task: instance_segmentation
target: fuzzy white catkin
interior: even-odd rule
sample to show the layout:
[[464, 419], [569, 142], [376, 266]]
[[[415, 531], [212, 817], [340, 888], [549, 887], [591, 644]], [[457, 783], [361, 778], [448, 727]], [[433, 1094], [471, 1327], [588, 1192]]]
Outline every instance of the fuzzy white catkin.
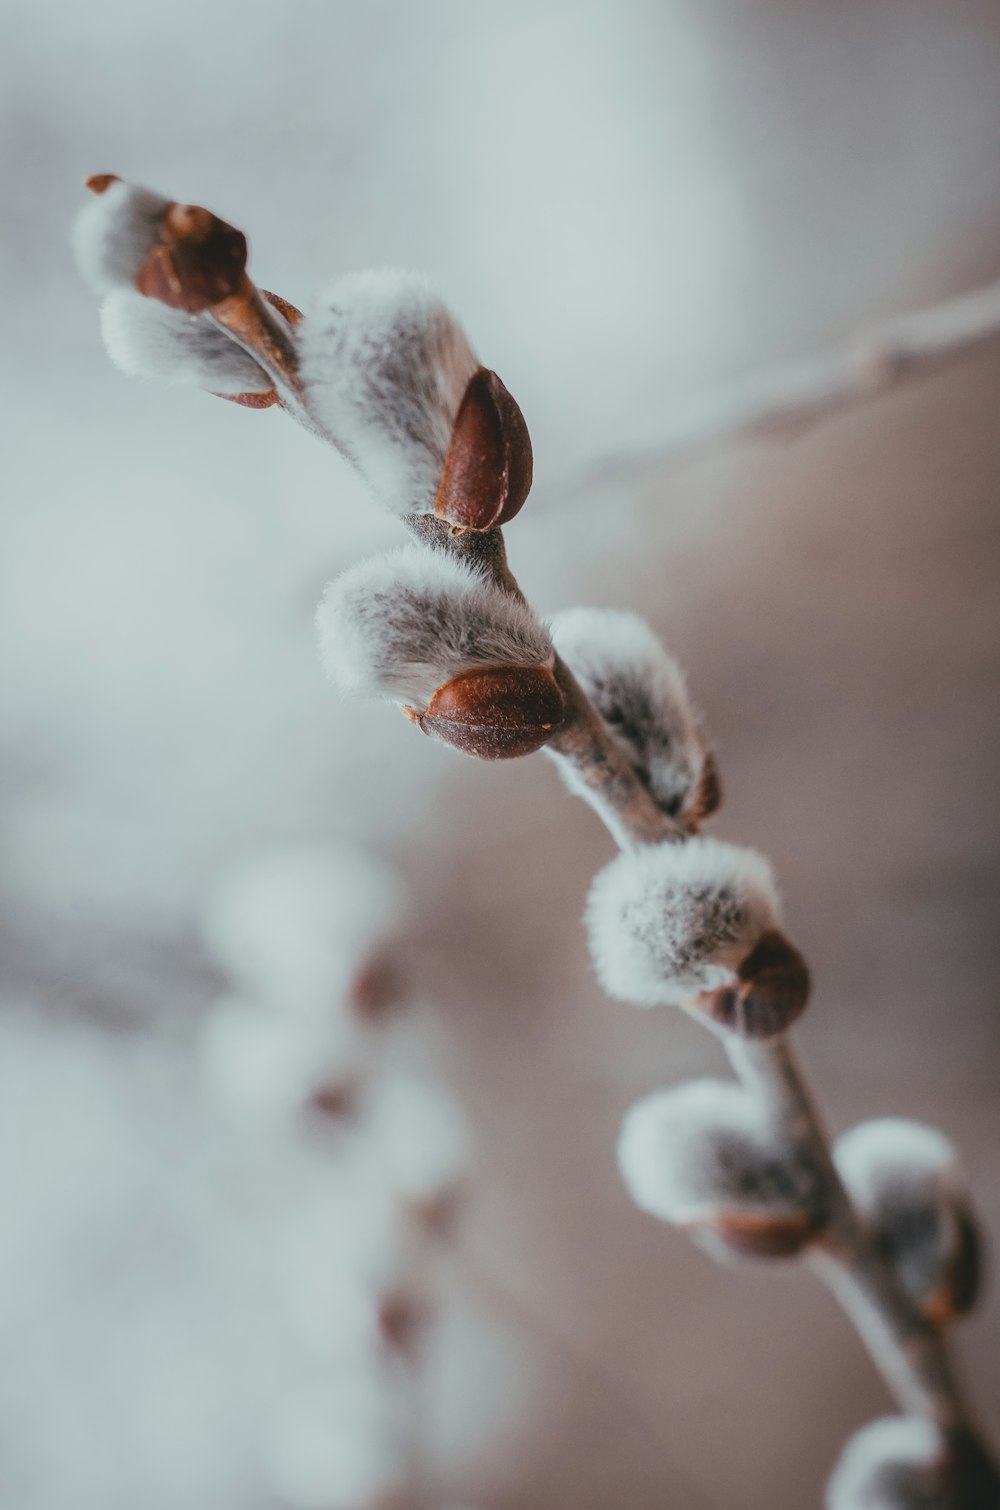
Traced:
[[936, 1427], [929, 1420], [912, 1417], [886, 1417], [871, 1423], [851, 1436], [827, 1485], [826, 1510], [951, 1510], [951, 1502], [946, 1493], [937, 1464], [944, 1451], [944, 1443]]
[[416, 274], [393, 269], [358, 272], [341, 278], [330, 287], [299, 331], [300, 375], [310, 412], [331, 440], [357, 468], [383, 506], [399, 514], [432, 512], [456, 415], [468, 383], [480, 365], [461, 330], [429, 284]]
[[359, 1369], [330, 1384], [307, 1387], [284, 1403], [264, 1441], [267, 1474], [272, 1486], [290, 1510], [363, 1510], [402, 1485], [404, 1468], [400, 1434], [394, 1423], [385, 1379], [369, 1378]]
[[619, 856], [595, 878], [588, 901], [586, 917], [591, 953], [597, 973], [609, 995], [642, 1006], [688, 1003], [697, 993], [736, 983], [736, 969], [764, 932], [778, 926], [779, 904], [771, 867], [759, 853], [710, 839], [694, 839], [684, 844], [651, 845]]
[[298, 1021], [278, 1016], [254, 1003], [226, 997], [211, 1010], [203, 1026], [198, 1050], [203, 1082], [212, 1102], [229, 1120], [246, 1129], [266, 1133], [291, 1129], [316, 1095], [331, 1088], [347, 1090], [357, 1085], [367, 1074], [373, 1045], [361, 1022], [345, 1015], [328, 1021]]
[[171, 201], [144, 188], [118, 181], [110, 184], [103, 193], [91, 196], [74, 221], [72, 239], [78, 267], [86, 282], [99, 294], [106, 294], [116, 288], [133, 287], [145, 257], [158, 240], [162, 218]]
[[888, 1117], [868, 1121], [850, 1130], [836, 1141], [833, 1152], [838, 1169], [855, 1202], [866, 1211], [876, 1210], [885, 1200], [906, 1199], [921, 1195], [935, 1185], [961, 1185], [957, 1169], [957, 1157], [954, 1147], [944, 1135], [930, 1126], [909, 1119]]
[[539, 665], [549, 663], [553, 648], [548, 633], [525, 605], [498, 590], [480, 574], [442, 551], [405, 547], [357, 565], [328, 585], [316, 616], [320, 656], [328, 676], [342, 690], [386, 697], [398, 701], [426, 704], [439, 686], [462, 672], [489, 665]]
[[203, 908], [202, 933], [210, 954], [244, 992], [285, 1011], [337, 1010], [355, 972], [406, 923], [407, 902], [403, 886], [389, 866], [353, 844], [291, 845], [258, 856], [221, 876]]
[[253, 358], [204, 315], [189, 315], [129, 289], [117, 289], [106, 297], [101, 310], [101, 328], [106, 349], [114, 364], [129, 375], [155, 378], [172, 384], [196, 386], [214, 393], [231, 395], [246, 392], [265, 392], [272, 387], [271, 380]]
[[468, 1141], [464, 1119], [455, 1101], [443, 1087], [430, 1085], [409, 1075], [382, 1076], [373, 1084], [363, 1110], [363, 1130], [373, 1138], [375, 1154], [397, 1196], [405, 1202], [418, 1205], [437, 1202], [456, 1189], [466, 1171], [468, 1160]]
[[931, 1301], [948, 1282], [950, 1266], [963, 1241], [958, 1213], [968, 1211], [966, 1186], [959, 1170], [956, 1152], [950, 1142], [934, 1128], [902, 1118], [883, 1118], [861, 1124], [838, 1139], [833, 1149], [834, 1160], [852, 1200], [867, 1218], [877, 1239], [907, 1292], [920, 1306]]
[[718, 1210], [791, 1217], [812, 1210], [816, 1196], [815, 1178], [791, 1159], [782, 1133], [760, 1101], [737, 1083], [707, 1079], [694, 1081], [651, 1094], [634, 1105], [624, 1117], [617, 1150], [620, 1173], [635, 1203], [648, 1213], [674, 1224], [687, 1224], [706, 1219]]
[[591, 698], [614, 737], [624, 744], [634, 765], [646, 778], [655, 798], [667, 812], [677, 815], [695, 795], [707, 752], [696, 715], [689, 701], [682, 671], [644, 620], [630, 612], [577, 607], [555, 616], [551, 628], [554, 644]]

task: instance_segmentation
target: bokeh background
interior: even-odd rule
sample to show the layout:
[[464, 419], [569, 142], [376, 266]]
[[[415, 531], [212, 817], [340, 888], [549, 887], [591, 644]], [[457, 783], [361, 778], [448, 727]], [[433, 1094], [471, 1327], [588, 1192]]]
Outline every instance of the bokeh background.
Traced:
[[[806, 1271], [724, 1270], [629, 1206], [614, 1169], [615, 1130], [629, 1102], [656, 1086], [722, 1066], [713, 1042], [679, 1014], [641, 1014], [600, 997], [578, 924], [590, 877], [612, 852], [595, 819], [563, 792], [543, 758], [483, 768], [418, 738], [391, 709], [341, 704], [321, 681], [311, 620], [325, 578], [398, 536], [342, 462], [282, 417], [129, 381], [110, 368], [66, 242], [85, 174], [108, 169], [216, 210], [251, 233], [255, 276], [301, 305], [329, 276], [364, 264], [409, 264], [430, 274], [523, 406], [535, 440], [536, 489], [507, 538], [515, 571], [544, 611], [580, 602], [639, 608], [680, 657], [717, 740], [728, 800], [712, 831], [771, 854], [817, 988], [800, 1036], [833, 1127], [892, 1112], [934, 1121], [960, 1144], [988, 1227], [1000, 1234], [997, 990], [1000, 346], [991, 344], [798, 434], [715, 442], [690, 456], [640, 462], [682, 407], [774, 362], [833, 347], [874, 321], [992, 280], [1000, 270], [1000, 14], [987, 0], [616, 0], [509, 0], [501, 7], [396, 0], [76, 5], [6, 0], [0, 12], [4, 454], [0, 559], [1, 1042], [0, 1438], [18, 1442], [1, 1502], [15, 1509], [271, 1505], [249, 1476], [255, 1378], [282, 1343], [251, 1302], [254, 1240], [207, 1177], [186, 1075], [197, 1023], [220, 987], [198, 939], [198, 910], [219, 869], [274, 843], [353, 836], [395, 861], [412, 885], [418, 919], [410, 962], [438, 1059], [466, 1104], [478, 1156], [450, 1297], [431, 1352], [426, 1419], [441, 1483], [487, 1510], [813, 1506], [845, 1436], [889, 1403], [852, 1330]], [[957, 1345], [995, 1439], [1000, 1431], [1000, 1305], [994, 1288]]]

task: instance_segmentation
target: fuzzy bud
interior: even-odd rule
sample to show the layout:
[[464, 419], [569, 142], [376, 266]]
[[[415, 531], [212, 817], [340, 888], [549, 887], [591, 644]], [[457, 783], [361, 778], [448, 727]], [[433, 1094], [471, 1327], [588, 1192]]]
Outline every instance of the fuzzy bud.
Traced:
[[682, 672], [646, 623], [633, 613], [579, 608], [558, 615], [551, 626], [554, 643], [596, 707], [615, 740], [623, 745], [635, 769], [665, 812], [693, 826], [716, 810], [722, 800], [718, 773], [689, 700]]
[[692, 1229], [726, 1251], [761, 1257], [787, 1256], [800, 1252], [823, 1225], [822, 1180], [813, 1169], [802, 1164], [764, 1105], [737, 1083], [700, 1079], [649, 1096], [632, 1107], [625, 1117], [618, 1145], [618, 1164], [635, 1204], [659, 1219]]
[[978, 1444], [965, 1432], [942, 1433], [930, 1420], [912, 1417], [885, 1417], [862, 1428], [848, 1441], [829, 1481], [826, 1496], [826, 1510], [996, 1510], [1000, 1504], [1000, 1481]]
[[264, 1467], [272, 1489], [289, 1510], [380, 1510], [405, 1503], [406, 1469], [401, 1432], [394, 1418], [384, 1377], [368, 1378], [362, 1365], [327, 1382], [307, 1386], [286, 1398], [263, 1442]]
[[95, 197], [88, 201], [77, 217], [73, 229], [73, 244], [80, 272], [90, 286], [101, 295], [118, 288], [134, 289], [146, 257], [159, 241], [164, 217], [171, 201], [146, 189], [126, 183], [111, 174], [99, 174], [87, 181]]
[[198, 1052], [206, 1093], [234, 1124], [265, 1132], [293, 1127], [303, 1118], [337, 1119], [352, 1111], [359, 1089], [370, 1068], [372, 1045], [359, 1022], [346, 1018], [295, 1022], [237, 998], [227, 998], [215, 1005], [204, 1024]]
[[126, 286], [179, 311], [196, 314], [237, 293], [244, 284], [247, 253], [246, 236], [206, 209], [169, 200], [103, 173], [87, 181], [96, 197], [79, 216], [73, 233], [78, 261], [85, 278], [102, 294]]
[[543, 745], [563, 718], [562, 696], [551, 672], [552, 648], [548, 634], [525, 605], [499, 590], [477, 572], [444, 552], [408, 547], [358, 565], [328, 586], [316, 618], [321, 658], [331, 679], [345, 691], [359, 691], [396, 700], [425, 731], [483, 759], [525, 754]]
[[435, 1216], [450, 1204], [466, 1173], [468, 1162], [468, 1138], [463, 1116], [451, 1095], [440, 1086], [433, 1086], [409, 1076], [382, 1076], [372, 1087], [362, 1112], [366, 1131], [371, 1135], [379, 1162], [396, 1196], [428, 1216]]
[[145, 297], [129, 289], [119, 289], [108, 295], [101, 309], [102, 336], [113, 363], [129, 375], [155, 378], [168, 383], [197, 387], [247, 404], [250, 395], [262, 401], [253, 407], [265, 407], [277, 400], [268, 375], [242, 347], [203, 315], [192, 315]]
[[748, 1037], [767, 1038], [783, 1032], [803, 1010], [808, 994], [808, 972], [800, 957], [777, 930], [779, 904], [770, 866], [759, 853], [708, 839], [693, 839], [685, 844], [648, 846], [622, 855], [597, 876], [591, 891], [586, 918], [592, 955], [599, 978], [610, 995], [643, 1006], [677, 1004], [707, 1019], [714, 1028]]
[[980, 1274], [978, 1227], [952, 1144], [932, 1127], [902, 1118], [883, 1118], [861, 1124], [840, 1138], [834, 1146], [834, 1159], [851, 1198], [866, 1219], [878, 1248], [915, 1304], [930, 1323], [944, 1325], [971, 1308], [977, 1296]]
[[324, 431], [360, 472], [383, 505], [397, 514], [435, 514], [460, 529], [486, 529], [513, 518], [523, 503], [531, 483], [531, 444], [520, 410], [497, 376], [480, 366], [464, 334], [430, 286], [415, 274], [390, 269], [352, 274], [337, 280], [300, 333], [300, 374], [310, 411]]
[[348, 843], [291, 846], [263, 853], [221, 875], [206, 902], [201, 919], [203, 939], [211, 956], [246, 995], [292, 1015], [341, 1015], [345, 1001], [353, 996], [356, 981], [405, 924], [407, 903], [401, 883], [390, 867], [366, 851]]

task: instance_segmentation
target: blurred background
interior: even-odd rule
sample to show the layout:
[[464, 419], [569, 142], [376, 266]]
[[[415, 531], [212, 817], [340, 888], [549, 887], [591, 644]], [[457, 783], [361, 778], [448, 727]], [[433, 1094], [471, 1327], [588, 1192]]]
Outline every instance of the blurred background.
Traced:
[[[890, 1404], [851, 1327], [804, 1269], [722, 1268], [629, 1205], [614, 1167], [616, 1128], [637, 1095], [723, 1063], [712, 1040], [678, 1013], [640, 1013], [600, 996], [578, 922], [592, 874], [611, 857], [611, 842], [540, 757], [489, 769], [419, 737], [389, 708], [341, 703], [322, 682], [311, 621], [325, 579], [399, 536], [343, 462], [284, 418], [128, 380], [110, 367], [66, 241], [87, 173], [109, 170], [214, 210], [251, 234], [253, 276], [300, 305], [337, 272], [392, 262], [427, 272], [520, 402], [534, 437], [536, 488], [507, 537], [514, 571], [543, 612], [582, 602], [643, 611], [683, 663], [717, 743], [728, 800], [712, 831], [770, 854], [817, 988], [800, 1036], [833, 1129], [888, 1112], [935, 1122], [961, 1147], [987, 1226], [1000, 1234], [997, 988], [1000, 342], [804, 430], [656, 459], [655, 445], [681, 409], [775, 363], [837, 346], [875, 321], [991, 281], [1000, 271], [1000, 14], [987, 0], [619, 0], [615, 5], [511, 0], [501, 7], [310, 0], [278, 8], [175, 0], [169, 8], [5, 1], [1, 13], [5, 456], [0, 548], [0, 963], [1, 1435], [10, 1510], [274, 1506], [252, 1466], [268, 1379], [290, 1344], [257, 1300], [253, 1267], [276, 1211], [227, 1207], [229, 1184], [206, 1159], [191, 1071], [199, 1022], [223, 986], [199, 939], [198, 915], [219, 871], [279, 843], [351, 837], [393, 862], [411, 886], [415, 915], [406, 966], [436, 1066], [466, 1106], [476, 1163], [447, 1302], [432, 1340], [424, 1405], [429, 1454], [442, 1487], [485, 1510], [814, 1506], [846, 1435]], [[1000, 1306], [995, 1286], [956, 1343], [976, 1397], [1000, 1437]]]

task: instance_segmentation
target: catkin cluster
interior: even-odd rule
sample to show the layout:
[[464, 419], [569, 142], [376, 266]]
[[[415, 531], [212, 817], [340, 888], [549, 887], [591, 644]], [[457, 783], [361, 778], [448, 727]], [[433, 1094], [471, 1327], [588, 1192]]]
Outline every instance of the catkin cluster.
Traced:
[[291, 1510], [406, 1510], [415, 1502], [422, 1444], [415, 1435], [416, 1366], [424, 1332], [436, 1309], [443, 1252], [468, 1169], [463, 1118], [445, 1088], [391, 1068], [391, 1022], [406, 996], [399, 966], [399, 940], [406, 921], [406, 898], [393, 872], [354, 847], [306, 846], [265, 854], [223, 875], [207, 901], [202, 920], [206, 947], [231, 986], [206, 1019], [200, 1049], [204, 1085], [214, 1105], [265, 1168], [279, 1160], [284, 1180], [295, 1188], [295, 1210], [273, 1257], [277, 1301], [311, 1361], [298, 1386], [277, 1400], [260, 1433], [261, 1470], [274, 1495]]
[[[75, 234], [81, 269], [104, 298], [102, 321], [110, 356], [127, 372], [197, 385], [254, 408], [276, 404], [334, 445], [360, 473], [376, 500], [404, 520], [417, 542], [353, 567], [326, 589], [317, 617], [321, 661], [335, 687], [393, 702], [426, 734], [479, 759], [505, 759], [547, 749], [571, 785], [602, 811], [623, 850], [592, 884], [585, 922], [596, 973], [610, 995], [643, 1007], [678, 1005], [718, 1034], [739, 1066], [742, 1051], [778, 1085], [775, 1055], [808, 1002], [810, 972], [785, 933], [772, 869], [760, 854], [699, 833], [721, 802], [720, 775], [680, 670], [648, 625], [631, 613], [579, 608], [544, 623], [526, 603], [506, 567], [500, 527], [517, 517], [532, 484], [532, 448], [522, 412], [498, 376], [481, 364], [465, 334], [423, 279], [398, 271], [365, 272], [338, 279], [306, 316], [248, 281], [245, 238], [208, 211], [175, 203], [102, 174]], [[829, 1147], [802, 1097], [796, 1111], [749, 1073], [738, 1081], [704, 1080], [655, 1091], [626, 1113], [619, 1144], [620, 1172], [639, 1208], [684, 1228], [716, 1253], [775, 1258], [860, 1245], [884, 1276], [895, 1315], [909, 1318], [923, 1345], [973, 1302], [978, 1274], [976, 1226], [952, 1148], [935, 1130], [899, 1118], [866, 1122]], [[829, 1510], [981, 1510], [1000, 1503], [996, 1478], [970, 1429], [902, 1416], [868, 1426], [850, 1442], [829, 1484]], [[240, 980], [249, 950], [255, 981], [272, 980], [278, 955], [300, 961], [286, 996], [309, 999], [329, 967], [316, 937], [302, 937], [292, 910], [259, 905], [257, 880], [236, 905], [220, 903], [211, 927], [217, 953]], [[268, 1110], [300, 1104], [309, 1074], [298, 1051], [279, 1048], [273, 1025], [253, 1029], [268, 1045], [248, 1043], [242, 1009], [217, 1023], [215, 1055], [236, 1079], [256, 1087], [254, 1064], [268, 1063]], [[306, 1056], [310, 1068], [336, 1061], [311, 1094], [335, 1106], [361, 1079], [353, 1029], [331, 1049], [328, 1022]], [[231, 916], [258, 920], [233, 932]], [[274, 955], [274, 929], [290, 929]]]

